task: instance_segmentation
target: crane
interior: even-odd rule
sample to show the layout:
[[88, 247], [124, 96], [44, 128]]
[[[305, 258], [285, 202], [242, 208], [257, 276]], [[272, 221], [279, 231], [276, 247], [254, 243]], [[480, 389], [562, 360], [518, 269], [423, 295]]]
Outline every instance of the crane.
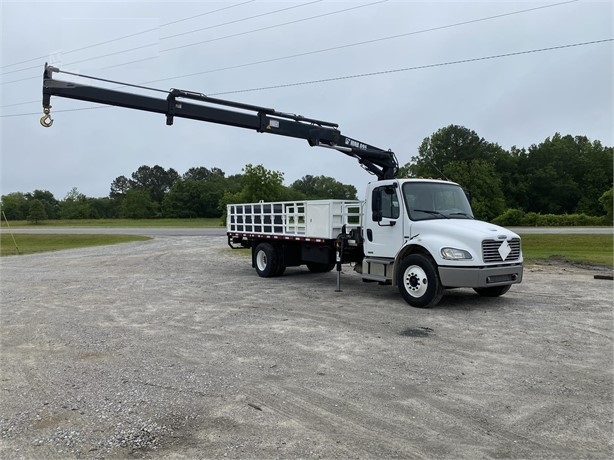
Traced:
[[[273, 109], [210, 97], [202, 93], [177, 89], [172, 89], [167, 92], [166, 98], [162, 98], [77, 83], [53, 78], [53, 73], [65, 73], [82, 77], [110, 82], [109, 80], [67, 72], [46, 63], [43, 76], [43, 116], [40, 121], [42, 126], [49, 127], [54, 123], [51, 117], [51, 97], [54, 96], [158, 113], [166, 115], [166, 125], [172, 125], [175, 117], [184, 118], [254, 130], [260, 133], [267, 133], [307, 140], [310, 146], [330, 148], [357, 159], [361, 166], [380, 180], [393, 179], [398, 169], [398, 162], [394, 153], [390, 150], [384, 150], [341, 134], [338, 128], [338, 124], [277, 111]], [[124, 85], [148, 89], [141, 86], [122, 83]]]

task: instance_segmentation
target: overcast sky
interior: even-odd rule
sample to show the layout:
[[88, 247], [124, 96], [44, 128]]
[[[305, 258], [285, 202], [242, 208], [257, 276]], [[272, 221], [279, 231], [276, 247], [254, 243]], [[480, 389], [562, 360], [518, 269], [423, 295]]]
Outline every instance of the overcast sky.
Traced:
[[[611, 1], [534, 2], [530, 1], [284, 1], [102, 2], [5, 1], [1, 2], [1, 194], [48, 190], [61, 200], [74, 187], [89, 197], [107, 197], [111, 182], [120, 175], [130, 176], [140, 165], [170, 167], [182, 174], [191, 167], [218, 167], [228, 175], [239, 173], [249, 163], [284, 173], [286, 186], [306, 175], [329, 175], [360, 190], [373, 178], [355, 160], [333, 150], [309, 147], [306, 141], [178, 118], [170, 128], [161, 115], [52, 97], [53, 127], [40, 126], [43, 65], [48, 61], [62, 70], [161, 89], [179, 88], [337, 123], [343, 134], [372, 145], [396, 152], [400, 165], [408, 163], [425, 137], [450, 124], [462, 125], [505, 148], [532, 146], [555, 134], [585, 135], [608, 146], [613, 146], [613, 41], [487, 59], [481, 58], [612, 39], [614, 15]], [[55, 73], [54, 78], [108, 87], [117, 86]]]

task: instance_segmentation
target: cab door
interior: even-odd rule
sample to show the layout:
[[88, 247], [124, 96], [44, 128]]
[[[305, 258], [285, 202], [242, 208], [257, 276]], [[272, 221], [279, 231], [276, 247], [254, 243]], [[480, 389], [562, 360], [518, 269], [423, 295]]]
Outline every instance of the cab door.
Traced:
[[374, 187], [369, 198], [365, 214], [365, 232], [364, 237], [365, 257], [373, 257], [394, 258], [403, 242], [403, 230], [404, 223], [402, 202], [399, 195], [400, 191], [397, 182]]

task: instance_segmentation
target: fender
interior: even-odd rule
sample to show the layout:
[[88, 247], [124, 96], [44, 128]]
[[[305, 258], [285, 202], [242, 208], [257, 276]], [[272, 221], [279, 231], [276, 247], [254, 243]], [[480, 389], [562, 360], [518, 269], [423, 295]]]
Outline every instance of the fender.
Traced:
[[403, 245], [397, 253], [394, 260], [393, 274], [392, 285], [397, 287], [397, 269], [400, 265], [400, 262], [406, 257], [411, 254], [423, 254], [433, 259], [432, 255], [426, 247], [413, 241], [410, 239]]

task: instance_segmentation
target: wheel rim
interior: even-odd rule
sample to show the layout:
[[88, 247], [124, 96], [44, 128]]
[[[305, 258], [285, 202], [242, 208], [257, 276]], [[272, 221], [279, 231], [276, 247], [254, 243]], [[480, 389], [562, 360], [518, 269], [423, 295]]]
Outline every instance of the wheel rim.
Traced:
[[265, 251], [259, 251], [256, 256], [256, 263], [259, 270], [262, 271], [266, 269], [267, 265], [267, 257]]
[[404, 271], [403, 281], [406, 292], [411, 296], [415, 298], [420, 298], [426, 293], [428, 286], [428, 280], [425, 272], [419, 265], [411, 265]]

